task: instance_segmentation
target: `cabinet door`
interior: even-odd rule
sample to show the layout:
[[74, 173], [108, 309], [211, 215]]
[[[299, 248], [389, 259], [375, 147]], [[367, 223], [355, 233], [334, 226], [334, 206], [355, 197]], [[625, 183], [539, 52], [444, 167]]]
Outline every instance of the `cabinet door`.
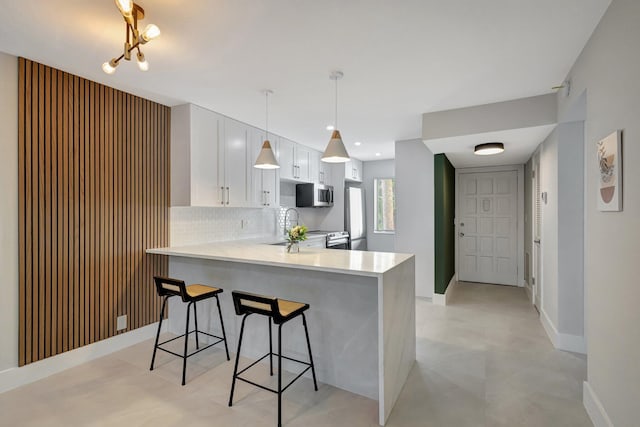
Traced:
[[362, 182], [362, 162], [356, 159], [352, 159], [345, 163], [345, 180], [349, 181]]
[[[253, 167], [255, 160], [259, 154], [266, 134], [263, 130], [251, 127], [249, 134], [250, 144], [250, 156], [251, 184], [250, 188], [251, 196], [251, 206], [258, 207], [279, 207], [279, 182], [280, 178], [279, 173], [279, 169], [258, 169]], [[269, 139], [276, 158], [278, 160], [279, 144], [279, 137], [270, 134]]]
[[323, 184], [322, 173], [322, 168], [320, 159], [321, 153], [314, 150], [309, 150], [309, 180], [314, 183]]
[[310, 162], [311, 150], [307, 147], [296, 143], [296, 163], [298, 168], [297, 180], [305, 182], [311, 182], [310, 171]]
[[363, 174], [363, 166], [361, 161], [356, 159], [353, 159], [352, 164], [353, 162], [354, 175], [354, 179], [355, 181], [362, 182]]
[[321, 182], [319, 183], [326, 185], [332, 185], [332, 173], [333, 169], [332, 164], [320, 161], [320, 178]]
[[234, 207], [247, 207], [251, 206], [251, 193], [249, 189], [251, 181], [250, 171], [248, 167], [250, 161], [248, 154], [249, 150], [248, 135], [250, 126], [240, 122], [227, 118], [225, 121], [225, 151], [224, 155], [225, 197], [225, 206]]
[[223, 197], [224, 192], [220, 188], [224, 186], [223, 170], [221, 171], [223, 147], [221, 142], [224, 126], [223, 117], [215, 113], [191, 104], [189, 114], [191, 141], [191, 206], [222, 206], [224, 202]]
[[295, 163], [295, 143], [291, 141], [284, 138], [280, 138], [279, 151], [280, 178], [286, 180], [295, 180], [297, 175], [297, 166]]

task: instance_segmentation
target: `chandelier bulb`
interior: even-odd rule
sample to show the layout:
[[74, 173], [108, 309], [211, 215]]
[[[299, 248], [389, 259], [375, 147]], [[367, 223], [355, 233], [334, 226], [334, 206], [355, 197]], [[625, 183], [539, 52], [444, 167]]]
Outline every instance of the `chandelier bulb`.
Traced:
[[138, 66], [141, 71], [148, 71], [149, 67], [149, 63], [147, 62], [143, 53], [139, 51], [138, 50], [137, 57], [137, 62]]
[[140, 35], [139, 40], [142, 44], [143, 44], [160, 36], [160, 30], [156, 25], [152, 24], [148, 24], [145, 28]]
[[102, 64], [102, 69], [105, 73], [110, 75], [114, 73], [116, 70], [117, 65], [118, 67], [118, 63], [115, 58], [114, 58], [109, 61]]

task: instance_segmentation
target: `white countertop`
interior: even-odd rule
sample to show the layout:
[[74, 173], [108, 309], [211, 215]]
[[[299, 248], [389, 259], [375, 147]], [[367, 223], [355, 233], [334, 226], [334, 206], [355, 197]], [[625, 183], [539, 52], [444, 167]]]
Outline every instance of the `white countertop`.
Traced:
[[262, 238], [219, 242], [188, 246], [147, 249], [146, 253], [195, 258], [273, 266], [367, 276], [378, 276], [413, 257], [413, 254], [407, 254], [380, 252], [339, 250], [319, 248], [301, 248], [299, 253], [293, 254], [287, 254], [285, 246], [275, 246], [268, 243], [276, 243], [283, 240], [277, 237], [269, 238]]

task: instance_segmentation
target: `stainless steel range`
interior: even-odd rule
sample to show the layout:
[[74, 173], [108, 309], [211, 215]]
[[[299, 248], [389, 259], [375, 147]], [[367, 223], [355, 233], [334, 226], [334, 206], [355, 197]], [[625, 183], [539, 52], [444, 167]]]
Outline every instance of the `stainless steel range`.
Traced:
[[349, 233], [346, 231], [340, 231], [336, 232], [331, 232], [327, 234], [326, 239], [326, 249], [350, 249], [350, 242]]

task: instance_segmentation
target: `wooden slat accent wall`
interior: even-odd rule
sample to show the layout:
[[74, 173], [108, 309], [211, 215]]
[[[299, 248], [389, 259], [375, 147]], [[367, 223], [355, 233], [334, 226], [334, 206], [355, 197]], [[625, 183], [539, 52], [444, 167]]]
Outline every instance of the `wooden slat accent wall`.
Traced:
[[169, 162], [170, 108], [28, 60], [19, 58], [19, 248], [20, 254], [19, 365], [27, 364], [116, 335], [116, 317], [125, 313], [128, 317], [128, 331], [158, 321], [161, 300], [155, 294], [152, 276], [167, 274], [167, 260], [162, 257], [144, 255], [145, 248], [167, 246], [169, 237]]

